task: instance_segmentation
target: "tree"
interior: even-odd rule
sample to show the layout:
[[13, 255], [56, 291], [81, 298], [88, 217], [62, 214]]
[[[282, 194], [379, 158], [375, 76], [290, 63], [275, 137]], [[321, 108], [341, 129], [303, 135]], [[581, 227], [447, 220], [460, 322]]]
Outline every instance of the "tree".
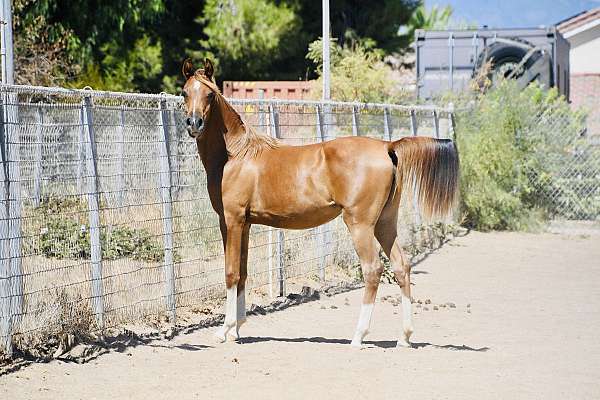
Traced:
[[204, 25], [203, 33], [207, 37], [199, 42], [213, 56], [220, 70], [220, 74], [228, 79], [264, 79], [278, 76], [269, 68], [274, 61], [283, 59], [296, 49], [294, 39], [298, 32], [298, 19], [293, 9], [284, 3], [278, 5], [270, 0], [247, 0], [243, 1], [227, 0], [208, 0], [204, 8], [203, 16], [197, 19]]
[[[16, 75], [19, 80], [27, 77], [31, 83], [60, 82], [84, 82], [88, 80], [86, 75], [91, 73], [102, 88], [109, 89], [115, 87], [149, 90], [157, 87], [152, 80], [136, 79], [137, 74], [130, 68], [122, 68], [128, 65], [127, 59], [131, 60], [147, 50], [155, 53], [159, 45], [156, 38], [144, 33], [164, 12], [164, 0], [115, 0], [99, 2], [95, 0], [82, 0], [75, 2], [64, 0], [16, 0], [14, 4], [15, 30]], [[32, 57], [36, 54], [40, 54], [46, 66], [43, 80], [40, 74], [36, 75], [27, 69], [32, 67], [22, 57]], [[146, 46], [145, 50], [140, 50], [137, 46]], [[115, 62], [116, 58], [124, 61]], [[157, 74], [152, 79], [159, 79]]]

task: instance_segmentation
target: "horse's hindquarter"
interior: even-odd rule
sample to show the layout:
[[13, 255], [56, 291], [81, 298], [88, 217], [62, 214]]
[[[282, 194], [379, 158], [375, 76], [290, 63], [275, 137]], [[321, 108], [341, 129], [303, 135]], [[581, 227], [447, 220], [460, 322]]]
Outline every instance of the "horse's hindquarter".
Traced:
[[[394, 172], [393, 165], [387, 153], [387, 143], [376, 140], [356, 137], [338, 139], [327, 143], [302, 146], [283, 146], [265, 151], [254, 160], [248, 160], [245, 168], [251, 171], [253, 183], [247, 206], [247, 216], [249, 222], [293, 229], [302, 229], [317, 226], [329, 221], [339, 215], [342, 209], [348, 207], [359, 207], [378, 210], [374, 213], [378, 215], [388, 196]], [[246, 181], [250, 176], [243, 176]]]

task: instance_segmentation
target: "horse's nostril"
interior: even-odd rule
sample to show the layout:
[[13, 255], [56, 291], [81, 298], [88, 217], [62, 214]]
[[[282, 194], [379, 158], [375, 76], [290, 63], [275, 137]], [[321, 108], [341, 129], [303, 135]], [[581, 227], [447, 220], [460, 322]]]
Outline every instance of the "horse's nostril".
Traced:
[[185, 124], [186, 122], [186, 126], [191, 126], [192, 124], [192, 120], [189, 116], [187, 119], [186, 117]]
[[197, 118], [196, 121], [196, 128], [198, 129], [203, 125], [203, 121], [202, 118]]

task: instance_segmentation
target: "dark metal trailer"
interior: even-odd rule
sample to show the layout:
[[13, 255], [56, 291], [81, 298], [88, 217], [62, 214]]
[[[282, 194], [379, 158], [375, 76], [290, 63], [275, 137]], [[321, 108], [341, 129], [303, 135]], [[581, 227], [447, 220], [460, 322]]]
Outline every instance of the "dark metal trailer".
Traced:
[[489, 62], [491, 66], [489, 76], [492, 82], [500, 76], [514, 78], [524, 87], [531, 82], [537, 81], [546, 87], [557, 87], [560, 93], [569, 99], [569, 44], [555, 27], [544, 28], [456, 30], [434, 31], [417, 30], [415, 34], [416, 67], [417, 79], [417, 97], [426, 99], [448, 91], [463, 91], [482, 66]]

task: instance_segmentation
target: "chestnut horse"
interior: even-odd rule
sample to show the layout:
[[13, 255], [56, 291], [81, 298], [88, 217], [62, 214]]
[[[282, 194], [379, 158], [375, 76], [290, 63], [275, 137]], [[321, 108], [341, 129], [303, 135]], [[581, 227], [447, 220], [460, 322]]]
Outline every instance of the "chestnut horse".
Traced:
[[182, 71], [186, 81], [183, 92], [187, 118], [186, 125], [189, 135], [196, 140], [198, 151], [205, 169], [210, 201], [219, 218], [225, 251], [225, 276], [227, 292], [225, 321], [215, 335], [222, 342], [230, 335], [239, 340], [239, 328], [246, 320], [245, 295], [249, 233], [251, 223], [289, 229], [304, 229], [318, 226], [332, 220], [341, 214], [350, 233], [361, 264], [365, 285], [359, 319], [352, 342], [352, 346], [360, 346], [369, 329], [375, 299], [383, 268], [378, 255], [378, 242], [390, 260], [396, 280], [401, 289], [403, 316], [403, 334], [398, 341], [398, 346], [410, 346], [409, 339], [413, 331], [411, 306], [410, 265], [404, 254], [397, 233], [397, 220], [402, 190], [406, 187], [415, 188], [422, 212], [427, 216], [448, 214], [456, 199], [459, 161], [456, 148], [451, 140], [422, 137], [409, 137], [392, 142], [363, 137], [345, 137], [322, 143], [299, 146], [290, 146], [256, 132], [246, 124], [221, 94], [213, 79], [214, 68], [212, 62], [206, 58], [203, 69], [195, 69], [189, 59], [184, 62]]

